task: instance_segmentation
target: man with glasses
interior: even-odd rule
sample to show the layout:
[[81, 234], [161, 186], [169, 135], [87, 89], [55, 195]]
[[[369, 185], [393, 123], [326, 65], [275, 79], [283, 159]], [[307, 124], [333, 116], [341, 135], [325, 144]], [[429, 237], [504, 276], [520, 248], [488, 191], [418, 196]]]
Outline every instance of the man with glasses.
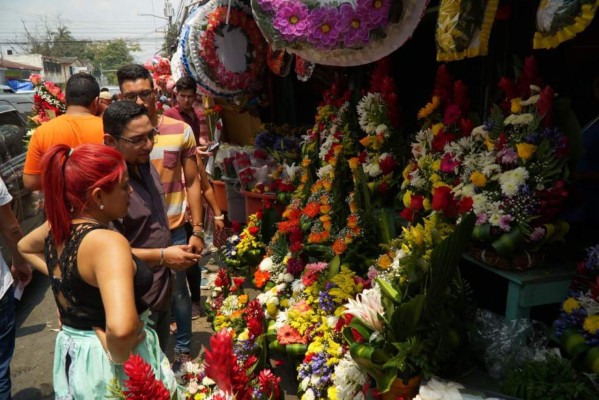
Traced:
[[158, 335], [161, 349], [165, 352], [168, 341], [171, 309], [171, 289], [172, 275], [169, 269], [183, 271], [197, 262], [199, 256], [192, 252], [189, 245], [181, 245], [169, 246], [171, 239], [167, 218], [167, 211], [164, 192], [158, 173], [150, 162], [150, 155], [157, 137], [157, 130], [152, 124], [146, 108], [133, 102], [120, 101], [112, 104], [104, 111], [103, 120], [105, 133], [104, 140], [106, 144], [118, 150], [123, 156], [127, 164], [132, 191], [127, 216], [121, 221], [115, 221], [114, 225], [129, 241], [134, 255], [146, 262], [153, 270], [154, 278], [153, 285], [144, 298], [152, 313], [151, 318], [155, 323], [154, 328]]
[[[156, 90], [150, 73], [142, 66], [135, 63], [121, 67], [117, 72], [117, 76], [122, 99], [131, 102], [146, 106], [153, 127], [157, 128], [156, 142], [150, 154], [150, 160], [158, 172], [164, 189], [167, 208], [168, 223], [170, 231], [172, 244], [189, 244], [195, 254], [200, 255], [204, 247], [203, 216], [201, 191], [196, 160], [196, 143], [191, 127], [183, 122], [158, 114], [156, 106]], [[177, 271], [172, 301], [172, 308], [177, 326], [174, 364], [172, 368], [176, 371], [186, 362], [191, 360], [190, 352], [191, 336], [191, 301], [186, 279], [185, 271]], [[188, 204], [191, 215], [192, 234], [188, 241], [185, 226], [185, 211]]]
[[65, 96], [67, 108], [66, 113], [43, 124], [36, 129], [29, 143], [24, 169], [23, 182], [28, 191], [41, 190], [41, 160], [45, 152], [51, 147], [58, 144], [65, 144], [73, 148], [84, 143], [102, 143], [103, 137], [102, 119], [96, 116], [99, 108], [99, 98], [100, 88], [95, 78], [91, 75], [84, 72], [80, 72], [71, 76], [66, 83]]

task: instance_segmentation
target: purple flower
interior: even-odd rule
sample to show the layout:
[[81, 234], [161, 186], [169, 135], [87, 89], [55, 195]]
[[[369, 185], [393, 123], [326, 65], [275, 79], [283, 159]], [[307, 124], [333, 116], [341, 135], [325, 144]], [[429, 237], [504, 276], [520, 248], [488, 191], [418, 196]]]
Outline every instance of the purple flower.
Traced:
[[271, 11], [276, 8], [277, 8], [275, 4], [280, 2], [280, 0], [256, 0], [262, 9], [262, 10], [267, 11], [265, 12]]
[[358, 45], [363, 45], [367, 43], [369, 38], [369, 20], [370, 18], [365, 8], [358, 8], [354, 9], [350, 4], [345, 3], [340, 6], [339, 11], [340, 16], [338, 25], [341, 33], [342, 34], [345, 47], [352, 47]]
[[503, 164], [512, 164], [516, 163], [519, 159], [517, 152], [512, 148], [508, 148], [506, 147], [498, 152], [498, 156]]
[[514, 217], [510, 215], [504, 215], [500, 217], [499, 226], [501, 229], [507, 232], [509, 232], [511, 229], [510, 223], [514, 220]]
[[293, 258], [289, 258], [287, 262], [287, 272], [291, 274], [295, 277], [297, 277], [300, 275], [304, 268], [302, 261], [299, 259]]
[[308, 17], [309, 13], [308, 7], [304, 4], [298, 1], [293, 1], [289, 0], [280, 3], [275, 11], [275, 17], [272, 25], [278, 30], [283, 38], [290, 41], [299, 39], [304, 37], [309, 27]]
[[317, 47], [322, 48], [332, 48], [336, 46], [339, 39], [340, 33], [338, 25], [339, 21], [339, 11], [335, 8], [317, 8], [312, 11], [309, 32], [308, 41]]
[[357, 8], [360, 15], [369, 17], [365, 20], [368, 30], [386, 27], [389, 21], [389, 15], [391, 0], [357, 0]]
[[488, 222], [488, 215], [485, 213], [481, 213], [477, 215], [476, 225], [480, 225], [484, 224]]

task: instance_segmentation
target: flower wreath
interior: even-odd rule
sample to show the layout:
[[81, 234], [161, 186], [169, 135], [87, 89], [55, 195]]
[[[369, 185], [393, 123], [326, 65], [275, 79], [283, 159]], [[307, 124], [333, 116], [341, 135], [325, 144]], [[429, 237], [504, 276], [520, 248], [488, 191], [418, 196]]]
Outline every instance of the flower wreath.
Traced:
[[[201, 49], [200, 54], [201, 58], [208, 67], [209, 72], [216, 76], [223, 85], [231, 89], [245, 89], [259, 77], [264, 68], [264, 57], [266, 49], [260, 32], [256, 24], [249, 14], [241, 10], [234, 8], [228, 10], [226, 6], [221, 6], [209, 15], [207, 28], [200, 36]], [[247, 69], [242, 72], [235, 72], [229, 71], [219, 59], [216, 46], [217, 41], [216, 37], [228, 27], [238, 27], [246, 38], [249, 45], [246, 51]], [[229, 12], [229, 19], [228, 23], [225, 21]]]
[[341, 0], [337, 1], [323, 0], [252, 0], [252, 10], [258, 26], [269, 43], [276, 49], [284, 48], [309, 61], [321, 64], [340, 66], [351, 66], [369, 63], [384, 57], [399, 48], [412, 34], [424, 13], [429, 0]]
[[533, 49], [548, 49], [557, 47], [560, 43], [572, 39], [579, 33], [586, 29], [593, 19], [599, 5], [599, 1], [595, 0], [548, 0], [541, 3], [537, 11], [536, 22], [537, 27], [533, 41]]

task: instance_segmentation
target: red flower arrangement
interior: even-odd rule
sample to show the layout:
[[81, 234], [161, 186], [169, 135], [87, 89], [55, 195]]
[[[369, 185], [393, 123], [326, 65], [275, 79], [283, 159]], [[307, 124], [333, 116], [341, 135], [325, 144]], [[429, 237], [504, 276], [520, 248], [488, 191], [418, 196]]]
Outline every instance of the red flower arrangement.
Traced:
[[127, 399], [136, 400], [170, 400], [171, 396], [169, 392], [161, 381], [156, 379], [153, 371], [150, 365], [145, 362], [141, 356], [132, 354], [124, 364], [124, 371], [129, 378], [123, 382], [127, 389], [122, 392]]
[[35, 85], [33, 98], [34, 104], [32, 113], [30, 119], [34, 128], [49, 120], [66, 112], [65, 96], [60, 87], [49, 81], [44, 81], [40, 74], [32, 74], [30, 77], [30, 81]]

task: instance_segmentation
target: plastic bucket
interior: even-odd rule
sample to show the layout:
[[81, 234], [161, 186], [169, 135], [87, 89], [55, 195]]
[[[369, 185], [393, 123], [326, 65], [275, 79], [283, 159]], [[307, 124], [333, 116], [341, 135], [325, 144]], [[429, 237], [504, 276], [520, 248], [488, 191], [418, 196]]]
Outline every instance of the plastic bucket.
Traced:
[[228, 178], [222, 178], [225, 184], [225, 189], [227, 201], [228, 219], [230, 222], [236, 221], [241, 223], [245, 223], [246, 219], [245, 201], [244, 197], [241, 193], [241, 185], [239, 180]]
[[225, 182], [218, 180], [211, 181], [216, 200], [218, 206], [222, 212], [227, 212], [228, 210], [227, 197], [225, 185]]

